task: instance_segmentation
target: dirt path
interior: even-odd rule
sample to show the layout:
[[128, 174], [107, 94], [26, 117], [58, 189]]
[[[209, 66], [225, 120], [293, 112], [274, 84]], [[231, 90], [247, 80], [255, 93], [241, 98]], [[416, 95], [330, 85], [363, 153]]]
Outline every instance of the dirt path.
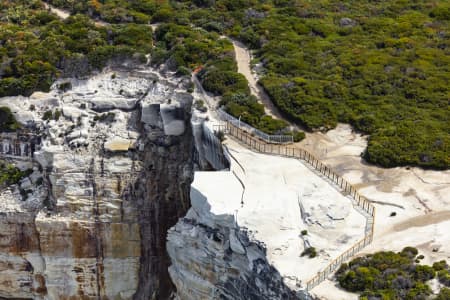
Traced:
[[[257, 97], [259, 101], [263, 104], [265, 109], [265, 113], [275, 118], [284, 120], [289, 123], [291, 123], [284, 119], [277, 107], [273, 104], [270, 98], [264, 90], [262, 86], [257, 83], [257, 80], [252, 72], [251, 67], [251, 58], [250, 51], [240, 42], [231, 39], [235, 52], [236, 59], [238, 67], [238, 72], [245, 76], [249, 84], [251, 94]], [[291, 124], [292, 127], [297, 127], [295, 124]]]
[[[60, 18], [64, 20], [66, 19], [71, 15], [68, 11], [53, 7], [47, 3], [44, 2], [44, 5], [46, 9], [55, 14]], [[111, 24], [101, 21], [97, 21], [93, 20], [96, 26], [100, 27], [104, 27], [109, 25]]]

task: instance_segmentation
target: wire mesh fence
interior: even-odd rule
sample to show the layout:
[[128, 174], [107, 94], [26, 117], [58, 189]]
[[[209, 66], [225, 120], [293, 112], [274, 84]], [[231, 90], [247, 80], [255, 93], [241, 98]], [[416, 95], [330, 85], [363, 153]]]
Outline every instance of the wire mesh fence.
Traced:
[[322, 282], [344, 262], [355, 255], [359, 251], [372, 242], [374, 233], [375, 208], [364, 196], [360, 195], [356, 189], [342, 177], [333, 171], [330, 167], [323, 163], [313, 155], [304, 149], [296, 148], [278, 144], [263, 143], [248, 132], [237, 126], [232, 122], [226, 122], [226, 132], [235, 138], [247, 145], [251, 148], [262, 153], [284, 156], [299, 159], [304, 161], [310, 166], [333, 183], [339, 187], [344, 195], [349, 196], [352, 201], [353, 205], [363, 211], [366, 215], [366, 228], [364, 238], [359, 241], [327, 265], [323, 270], [319, 272], [305, 284], [306, 290], [310, 290]]

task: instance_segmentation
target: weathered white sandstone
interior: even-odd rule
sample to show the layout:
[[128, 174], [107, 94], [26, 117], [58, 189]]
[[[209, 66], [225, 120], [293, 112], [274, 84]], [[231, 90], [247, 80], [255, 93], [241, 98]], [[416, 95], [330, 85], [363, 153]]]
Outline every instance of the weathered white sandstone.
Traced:
[[[42, 142], [32, 161], [27, 157], [22, 169], [34, 168], [31, 175], [9, 190], [2, 190], [0, 196], [0, 297], [40, 299], [131, 299], [138, 292], [143, 258], [141, 249], [143, 225], [133, 196], [132, 185], [141, 170], [143, 161], [135, 146], [141, 142], [143, 151], [147, 136], [141, 137], [139, 117], [141, 104], [158, 106], [157, 113], [146, 120], [149, 124], [146, 134], [160, 138], [168, 138], [172, 135], [180, 136], [185, 132], [184, 121], [179, 115], [190, 111], [189, 95], [183, 93], [184, 85], [179, 79], [163, 78], [158, 74], [143, 70], [138, 72], [118, 71], [107, 71], [85, 80], [67, 79], [56, 82], [49, 93], [36, 92], [30, 97], [9, 97], [0, 99], [0, 106], [9, 106], [19, 122], [26, 126], [32, 125], [42, 137]], [[60, 82], [70, 82], [72, 88], [67, 91], [57, 90]], [[51, 120], [42, 120], [45, 112], [52, 112]], [[163, 155], [166, 151], [164, 147], [159, 150]], [[156, 271], [148, 276], [159, 276]], [[160, 125], [159, 129], [154, 127], [156, 123]], [[152, 155], [156, 160], [159, 155]], [[18, 157], [16, 163], [23, 159]]]
[[[353, 208], [351, 200], [343, 195], [331, 185], [297, 160], [254, 153], [230, 140], [225, 143], [231, 162], [231, 171], [197, 172], [191, 188], [191, 208], [185, 217], [169, 231], [167, 248], [172, 262], [170, 273], [177, 288], [177, 294], [180, 299], [219, 299], [223, 297], [233, 299], [272, 299], [307, 298], [302, 292], [305, 281], [312, 277], [333, 259], [349, 248], [365, 234], [366, 218]], [[300, 255], [306, 248], [312, 246], [318, 250], [318, 257], [311, 259]], [[308, 230], [306, 237], [301, 234], [302, 230]]]

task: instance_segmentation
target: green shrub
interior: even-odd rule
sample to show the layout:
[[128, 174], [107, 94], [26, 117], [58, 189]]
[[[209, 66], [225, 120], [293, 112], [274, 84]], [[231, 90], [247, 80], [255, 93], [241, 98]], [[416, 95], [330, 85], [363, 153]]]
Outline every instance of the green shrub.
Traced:
[[44, 112], [42, 119], [45, 120], [49, 120], [53, 119], [53, 112], [50, 110], [48, 110]]
[[248, 84], [245, 78], [242, 74], [236, 72], [230, 71], [225, 71], [213, 69], [206, 72], [202, 77], [202, 84], [205, 89], [206, 90], [216, 95], [222, 95], [227, 92], [232, 91], [235, 93], [241, 93], [248, 94], [249, 92]]
[[445, 260], [441, 260], [441, 261], [433, 263], [433, 267], [435, 271], [440, 271], [448, 268], [449, 267], [446, 261]]
[[7, 131], [13, 131], [17, 130], [20, 126], [19, 124], [14, 117], [11, 111], [8, 107], [0, 107], [0, 132]]
[[187, 76], [191, 75], [191, 70], [183, 66], [181, 66], [177, 69], [177, 73], [175, 73], [179, 76]]
[[29, 175], [31, 171], [21, 171], [13, 165], [0, 161], [0, 187], [8, 186], [9, 185], [16, 184], [24, 177]]
[[362, 299], [378, 298], [387, 299], [427, 299], [431, 293], [431, 288], [425, 283], [436, 276], [436, 268], [440, 269], [446, 266], [445, 262], [435, 263], [435, 268], [426, 265], [420, 265], [415, 262], [415, 258], [418, 253], [416, 248], [411, 247], [406, 247], [400, 253], [389, 252], [378, 252], [372, 255], [368, 255], [354, 259], [348, 264], [343, 264], [336, 273], [336, 276], [340, 286], [349, 291], [360, 293]]
[[58, 89], [64, 92], [65, 92], [71, 89], [72, 87], [72, 86], [71, 82], [67, 81], [68, 82], [63, 82], [59, 84], [58, 85]]
[[401, 252], [401, 254], [408, 255], [406, 256], [412, 257], [416, 257], [418, 253], [418, 250], [416, 248], [412, 247], [405, 247]]
[[98, 121], [106, 123], [110, 123], [114, 121], [115, 117], [115, 113], [111, 112], [107, 112], [109, 113], [104, 113], [99, 115], [95, 115], [93, 120], [96, 122]]
[[[0, 54], [3, 58], [2, 73], [0, 80], [0, 97], [7, 96], [23, 95], [28, 96], [37, 90], [48, 91], [52, 83], [62, 72], [61, 68], [68, 64], [77, 64], [88, 59], [89, 65], [85, 72], [103, 68], [109, 59], [128, 59], [137, 53], [136, 57], [141, 58], [143, 53], [149, 53], [152, 47], [152, 32], [147, 26], [134, 24], [124, 24], [105, 28], [97, 27], [90, 18], [80, 15], [74, 15], [63, 21], [43, 10], [43, 6], [39, 5], [36, 1], [22, 1], [20, 6], [15, 5], [13, 1], [2, 1], [0, 18], [5, 21], [0, 24], [0, 41], [9, 41], [1, 45]], [[53, 0], [53, 4], [60, 6], [67, 6], [75, 10], [82, 12], [97, 14], [95, 9], [91, 11], [89, 4], [85, 1], [79, 2], [75, 7], [64, 0]], [[70, 88], [66, 82], [58, 87], [64, 91]], [[7, 15], [14, 10], [18, 14], [18, 18]]]
[[439, 293], [435, 299], [436, 300], [446, 300], [450, 299], [450, 289], [446, 288], [442, 288]]
[[290, 132], [286, 133], [293, 136], [293, 141], [295, 142], [299, 142], [301, 141], [306, 137], [305, 132], [301, 131], [297, 131], [297, 130], [295, 131]]
[[448, 269], [445, 269], [438, 271], [438, 278], [440, 283], [448, 287], [450, 287], [450, 271]]
[[308, 256], [309, 258], [313, 258], [317, 256], [317, 250], [313, 247], [308, 247], [310, 248], [306, 248], [301, 254], [302, 258], [304, 256]]

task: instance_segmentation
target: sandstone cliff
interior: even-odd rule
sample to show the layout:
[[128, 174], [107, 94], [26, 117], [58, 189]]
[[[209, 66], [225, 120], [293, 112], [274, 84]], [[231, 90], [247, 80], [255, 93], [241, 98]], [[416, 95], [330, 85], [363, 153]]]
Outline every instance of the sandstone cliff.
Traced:
[[[2, 146], [2, 158], [15, 163], [23, 169], [33, 169], [33, 173], [18, 185], [2, 191], [0, 197], [0, 297], [30, 299], [163, 299], [173, 291], [167, 272], [168, 263], [165, 248], [165, 233], [188, 208], [188, 194], [191, 177], [193, 147], [190, 126], [191, 96], [185, 92], [185, 81], [143, 70], [103, 72], [87, 80], [65, 80], [56, 83], [50, 94], [36, 93], [29, 97], [13, 97], [0, 99], [0, 106], [9, 106], [21, 124], [41, 137], [42, 143], [32, 158], [28, 151], [5, 152]], [[17, 141], [12, 135], [2, 138], [2, 144], [14, 145]], [[145, 112], [152, 106], [152, 116]]]
[[18, 184], [0, 192], [0, 298], [29, 299], [166, 299], [174, 297], [181, 299], [296, 299], [303, 296], [290, 290], [279, 273], [266, 259], [266, 247], [245, 230], [238, 227], [232, 216], [225, 221], [204, 209], [208, 204], [198, 202], [199, 197], [191, 197], [194, 168], [222, 170], [230, 167], [230, 160], [223, 155], [221, 144], [212, 131], [202, 124], [208, 114], [198, 112], [191, 118], [192, 95], [185, 92], [189, 81], [142, 69], [129, 70], [116, 68], [85, 80], [69, 79], [57, 81], [49, 93], [36, 93], [29, 97], [10, 97], [0, 99], [0, 105], [9, 107], [23, 127], [22, 132], [0, 135], [0, 158], [14, 163], [23, 170], [30, 170], [29, 175]]

